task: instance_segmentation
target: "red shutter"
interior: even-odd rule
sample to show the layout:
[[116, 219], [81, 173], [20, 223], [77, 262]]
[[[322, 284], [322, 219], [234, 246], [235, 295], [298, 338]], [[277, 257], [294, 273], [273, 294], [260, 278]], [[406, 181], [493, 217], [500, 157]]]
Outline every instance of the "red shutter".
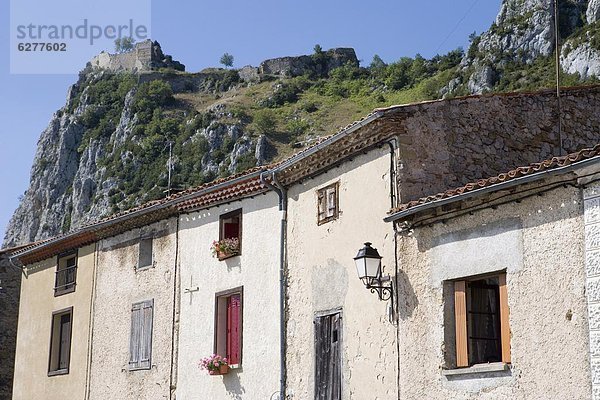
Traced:
[[227, 299], [227, 357], [230, 364], [240, 364], [240, 341], [241, 337], [240, 333], [241, 325], [240, 327], [241, 305], [241, 299], [239, 294], [235, 294]]

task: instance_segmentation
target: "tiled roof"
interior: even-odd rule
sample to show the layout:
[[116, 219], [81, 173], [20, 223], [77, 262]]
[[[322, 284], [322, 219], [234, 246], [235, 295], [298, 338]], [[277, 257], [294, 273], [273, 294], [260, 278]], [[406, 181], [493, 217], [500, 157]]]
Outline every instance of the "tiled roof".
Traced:
[[207, 207], [262, 193], [270, 189], [260, 180], [260, 173], [271, 169], [275, 165], [267, 165], [258, 167], [190, 189], [174, 194], [163, 199], [151, 201], [134, 208], [121, 212], [88, 224], [75, 231], [8, 250], [13, 256], [20, 257], [25, 264], [42, 260], [66, 250], [87, 245], [107, 237], [112, 236], [184, 212], [188, 212]]
[[447, 199], [480, 189], [496, 185], [528, 175], [532, 175], [539, 172], [550, 170], [562, 167], [584, 160], [593, 158], [600, 155], [600, 143], [592, 148], [588, 148], [563, 156], [556, 157], [526, 166], [516, 168], [510, 171], [488, 178], [469, 183], [463, 186], [425, 197], [402, 204], [390, 211], [389, 214], [405, 211], [420, 205], [426, 204], [445, 199]]

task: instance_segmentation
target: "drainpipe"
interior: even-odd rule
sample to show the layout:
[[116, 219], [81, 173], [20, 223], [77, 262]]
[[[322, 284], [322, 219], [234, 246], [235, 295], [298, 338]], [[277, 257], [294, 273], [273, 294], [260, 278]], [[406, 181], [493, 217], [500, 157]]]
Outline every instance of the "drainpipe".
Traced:
[[94, 245], [94, 264], [92, 278], [92, 287], [90, 299], [90, 305], [88, 341], [88, 351], [86, 367], [86, 382], [85, 399], [89, 399], [91, 391], [91, 381], [92, 375], [91, 366], [93, 354], [93, 338], [94, 320], [95, 312], [94, 314], [96, 300], [97, 286], [98, 257], [99, 253], [99, 246], [100, 242], [96, 242]]
[[179, 303], [178, 288], [180, 288], [180, 277], [178, 272], [179, 268], [179, 242], [180, 220], [180, 216], [179, 213], [176, 217], [175, 242], [174, 257], [173, 295], [172, 323], [171, 364], [171, 368], [169, 382], [169, 399], [173, 399], [177, 396], [174, 396], [177, 385], [177, 380], [178, 366], [174, 364], [178, 363], [178, 337], [179, 331], [177, 314], [179, 309]]
[[387, 143], [390, 148], [390, 198], [391, 208], [394, 209], [397, 205], [397, 198], [398, 200], [397, 191], [397, 184], [396, 161], [396, 151], [398, 148], [398, 142], [397, 138], [393, 138], [387, 142]]
[[286, 251], [287, 229], [287, 191], [280, 183], [277, 179], [275, 172], [271, 172], [271, 182], [266, 180], [263, 172], [260, 176], [261, 183], [277, 193], [279, 200], [279, 209], [282, 213], [280, 231], [280, 268], [279, 272], [280, 284], [280, 396], [280, 400], [286, 400], [286, 344], [285, 307], [286, 287], [287, 285], [285, 272], [286, 266]]
[[[399, 268], [398, 255], [398, 237], [397, 224], [393, 222], [394, 258], [394, 274], [395, 298], [392, 298], [392, 303], [394, 307], [395, 313], [393, 316], [396, 322], [396, 334], [397, 368], [397, 391], [398, 399], [401, 399], [401, 381], [400, 368], [401, 364], [400, 357], [400, 337], [398, 289]], [[398, 141], [396, 137], [387, 142], [390, 148], [390, 199], [391, 209], [394, 209], [398, 205], [399, 201], [398, 190], [396, 152], [398, 148]]]

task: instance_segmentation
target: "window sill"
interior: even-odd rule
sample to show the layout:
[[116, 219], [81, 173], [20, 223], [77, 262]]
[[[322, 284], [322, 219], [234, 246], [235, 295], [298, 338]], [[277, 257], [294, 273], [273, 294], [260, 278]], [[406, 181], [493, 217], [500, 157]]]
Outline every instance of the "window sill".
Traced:
[[241, 253], [237, 252], [236, 253], [227, 255], [219, 255], [218, 258], [219, 261], [223, 261], [231, 258], [236, 257], [241, 255]]
[[61, 289], [59, 290], [55, 289], [54, 292], [54, 297], [58, 297], [63, 295], [75, 292], [75, 285], [73, 282], [73, 287], [68, 289]]
[[462, 368], [442, 370], [442, 375], [449, 377], [466, 375], [479, 374], [494, 373], [506, 371], [510, 370], [510, 364], [502, 362], [495, 362], [497, 363], [477, 364], [466, 368]]
[[49, 371], [48, 374], [49, 377], [53, 376], [64, 375], [68, 374], [69, 372], [69, 370], [67, 369], [60, 369], [62, 370]]

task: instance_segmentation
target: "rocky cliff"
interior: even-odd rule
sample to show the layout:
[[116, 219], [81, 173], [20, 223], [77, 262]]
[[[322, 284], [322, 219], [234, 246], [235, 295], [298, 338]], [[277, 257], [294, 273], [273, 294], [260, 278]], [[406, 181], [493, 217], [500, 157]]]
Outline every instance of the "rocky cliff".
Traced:
[[[146, 41], [136, 45], [131, 52], [123, 54], [103, 53], [93, 59], [81, 73], [78, 80], [68, 91], [66, 105], [55, 113], [40, 137], [31, 173], [30, 184], [11, 220], [5, 236], [4, 246], [11, 246], [57, 235], [107, 215], [165, 195], [170, 190], [177, 190], [200, 184], [271, 160], [276, 151], [272, 142], [289, 140], [276, 132], [272, 116], [266, 115], [254, 125], [250, 125], [251, 118], [241, 105], [235, 106], [230, 102], [249, 85], [267, 81], [262, 87], [268, 88], [263, 103], [282, 91], [283, 85], [269, 81], [289, 76], [310, 75], [325, 77], [334, 69], [348, 63], [358, 68], [358, 61], [353, 49], [333, 49], [314, 56], [287, 57], [263, 61], [259, 68], [245, 66], [243, 78], [238, 71], [213, 68], [196, 73], [184, 73], [182, 64], [165, 55], [157, 42]], [[268, 139], [265, 133], [271, 133], [274, 138]], [[169, 167], [172, 179], [169, 186]]]
[[[470, 93], [476, 94], [505, 89], [499, 85], [503, 79], [514, 80], [510, 73], [516, 70], [538, 72], [548, 66], [553, 67], [553, 59], [556, 46], [555, 39], [554, 6], [553, 0], [503, 0], [500, 11], [488, 31], [471, 37], [471, 46], [462, 61], [457, 74], [448, 91], [460, 94]], [[584, 80], [600, 75], [600, 50], [597, 19], [600, 14], [600, 0], [559, 0], [559, 33], [561, 49], [561, 67], [566, 74], [578, 74], [577, 79]], [[528, 77], [517, 77], [527, 82]], [[567, 84], [574, 79], [566, 79]]]

